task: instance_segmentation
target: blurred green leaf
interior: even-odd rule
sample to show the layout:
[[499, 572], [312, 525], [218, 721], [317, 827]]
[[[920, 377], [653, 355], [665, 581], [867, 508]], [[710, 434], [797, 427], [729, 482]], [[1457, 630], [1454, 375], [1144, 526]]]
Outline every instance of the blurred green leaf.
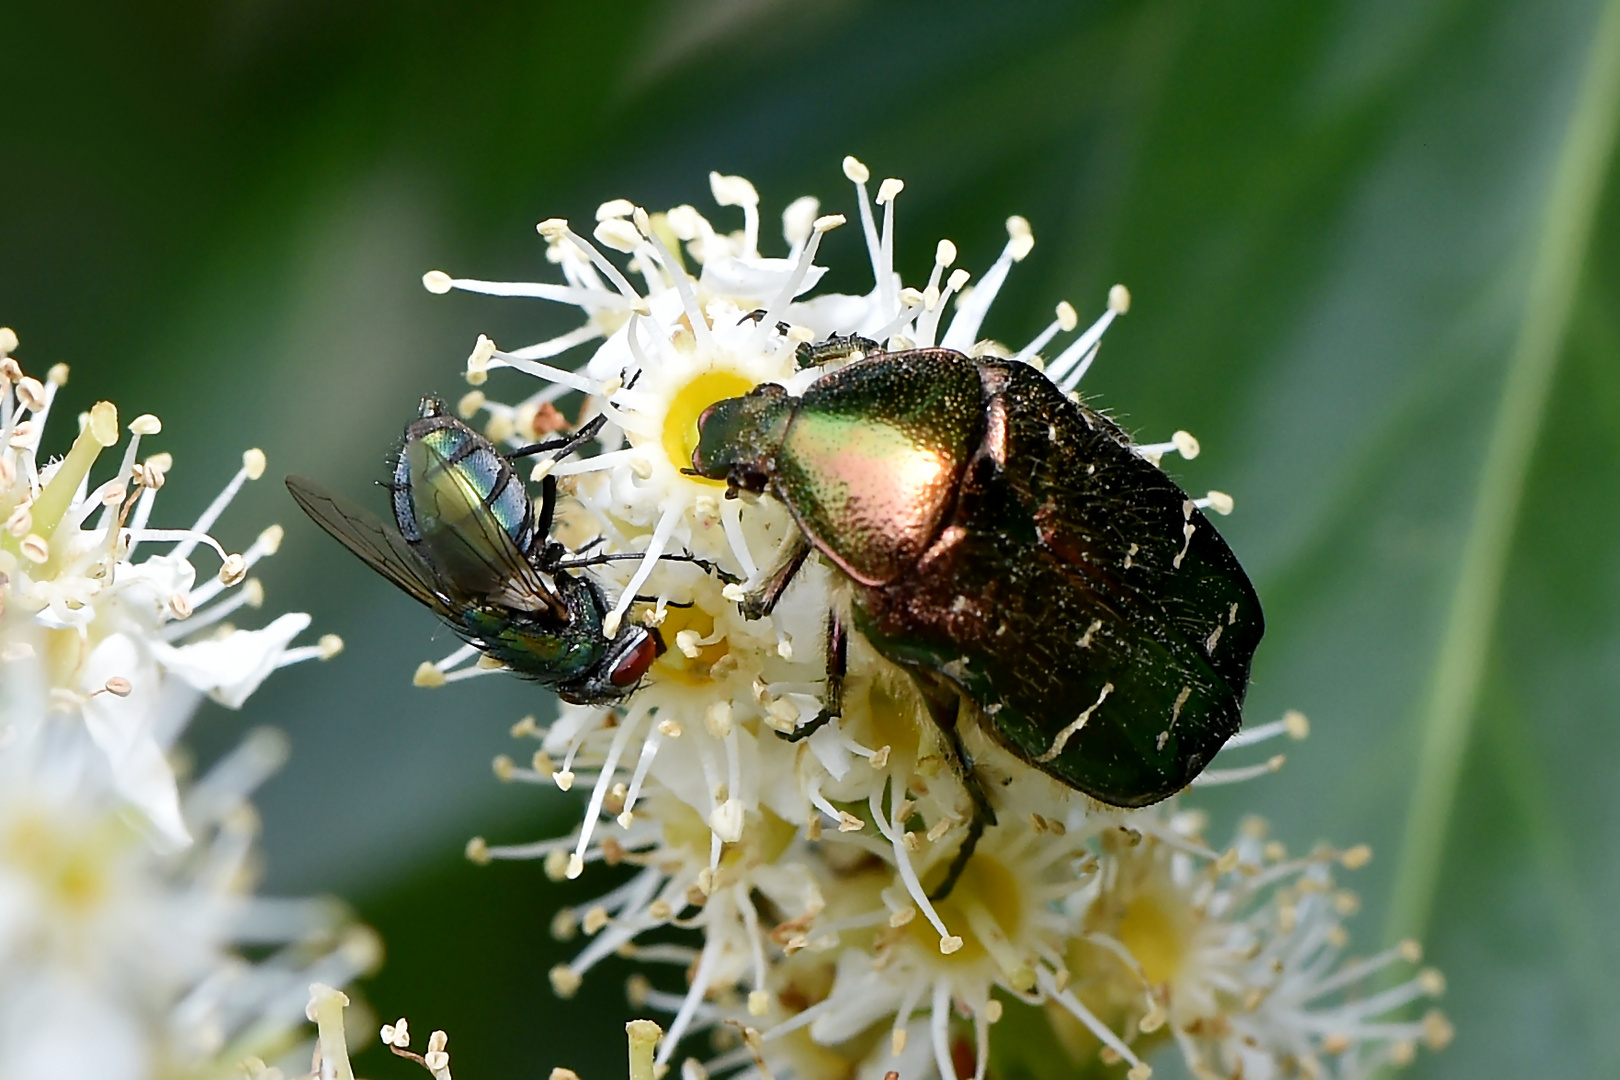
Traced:
[[1583, 67], [1578, 93], [1561, 136], [1536, 227], [1536, 250], [1517, 332], [1480, 469], [1477, 492], [1421, 720], [1423, 744], [1389, 922], [1395, 934], [1422, 934], [1428, 926], [1460, 773], [1480, 699], [1511, 546], [1519, 527], [1530, 463], [1540, 437], [1553, 382], [1582, 273], [1620, 122], [1620, 4], [1605, 3]]

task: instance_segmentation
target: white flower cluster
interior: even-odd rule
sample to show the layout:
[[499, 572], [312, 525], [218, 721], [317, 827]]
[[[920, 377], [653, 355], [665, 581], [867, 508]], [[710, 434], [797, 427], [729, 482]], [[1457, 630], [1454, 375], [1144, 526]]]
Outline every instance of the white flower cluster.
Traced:
[[[540, 740], [529, 764], [497, 759], [501, 777], [589, 790], [583, 825], [571, 837], [519, 847], [469, 846], [474, 859], [543, 857], [552, 876], [574, 878], [592, 861], [638, 868], [607, 895], [557, 914], [554, 933], [590, 940], [550, 981], [565, 996], [602, 957], [625, 955], [686, 970], [686, 991], [670, 994], [638, 976], [632, 999], [674, 1013], [658, 1064], [694, 1029], [712, 1028], [718, 1055], [686, 1070], [821, 1077], [983, 1078], [991, 1060], [992, 1028], [1009, 1008], [1042, 1010], [1074, 1062], [1124, 1062], [1133, 1080], [1152, 1072], [1142, 1058], [1169, 1034], [1200, 1076], [1361, 1076], [1380, 1062], [1407, 1060], [1416, 1039], [1444, 1042], [1444, 1021], [1407, 1022], [1390, 1014], [1438, 985], [1431, 974], [1352, 1002], [1367, 976], [1393, 958], [1337, 966], [1346, 901], [1328, 888], [1332, 852], [1293, 862], [1245, 837], [1223, 852], [1206, 845], [1192, 816], [1164, 805], [1132, 813], [1098, 805], [1020, 763], [974, 729], [965, 738], [999, 815], [944, 901], [929, 899], [968, 831], [972, 810], [911, 679], [852, 634], [839, 718], [799, 741], [786, 740], [823, 710], [828, 612], [840, 603], [837, 574], [811, 559], [767, 618], [745, 619], [738, 606], [797, 535], [787, 510], [769, 498], [725, 499], [725, 484], [689, 475], [699, 416], [712, 403], [774, 381], [796, 394], [827, 370], [798, 364], [797, 346], [852, 332], [893, 350], [934, 346], [1030, 362], [1072, 394], [1129, 294], [1116, 285], [1100, 318], [1082, 331], [1073, 306], [1059, 303], [1052, 324], [1019, 350], [981, 339], [981, 325], [1011, 269], [1034, 245], [1027, 221], [1009, 218], [1006, 247], [976, 284], [943, 240], [924, 288], [904, 287], [894, 268], [895, 204], [903, 183], [885, 179], [870, 199], [866, 166], [846, 157], [875, 281], [870, 293], [808, 295], [825, 273], [814, 261], [824, 234], [846, 222], [803, 197], [781, 215], [786, 257], [761, 255], [759, 196], [744, 178], [710, 175], [715, 202], [742, 211], [742, 229], [723, 233], [691, 205], [652, 215], [622, 198], [600, 206], [591, 242], [555, 218], [538, 226], [562, 283], [499, 283], [425, 274], [426, 288], [542, 298], [579, 307], [586, 321], [558, 338], [509, 351], [480, 336], [466, 371], [475, 388], [503, 366], [540, 378], [543, 387], [514, 404], [472, 390], [459, 405], [496, 443], [517, 446], [567, 426], [554, 404], [572, 391], [585, 395], [581, 419], [608, 414], [595, 455], [539, 465], [565, 492], [553, 537], [571, 547], [644, 556], [591, 571], [620, 596], [604, 632], [630, 617], [657, 627], [667, 649], [629, 702], [614, 708], [567, 706], [549, 727], [525, 719], [514, 734]], [[417, 673], [430, 686], [492, 670], [467, 648]], [[1233, 738], [1228, 750], [1305, 731], [1304, 717], [1296, 714]], [[1280, 756], [1253, 765], [1207, 769], [1195, 783], [1229, 783], [1276, 769]], [[1191, 435], [1135, 448], [1150, 460], [1199, 450]], [[544, 361], [593, 340], [595, 355], [577, 372]], [[723, 570], [730, 581], [690, 563], [659, 559], [686, 552]], [[1195, 503], [1225, 514], [1232, 500], [1214, 491]], [[694, 946], [666, 928], [699, 932]]]
[[[0, 328], [0, 930], [0, 1080], [95, 1077], [122, 1080], [219, 1074], [249, 1055], [278, 1057], [301, 1040], [301, 1006], [310, 977], [344, 983], [376, 962], [377, 944], [330, 902], [253, 897], [256, 818], [247, 798], [286, 754], [280, 735], [258, 731], [192, 783], [176, 778], [176, 743], [204, 694], [237, 707], [273, 669], [341, 649], [335, 637], [301, 648], [290, 643], [310, 622], [307, 614], [284, 614], [259, 630], [237, 630], [224, 621], [243, 606], [259, 607], [264, 590], [247, 571], [280, 543], [280, 529], [267, 530], [242, 554], [227, 553], [207, 532], [243, 483], [264, 471], [264, 456], [250, 450], [235, 477], [191, 529], [152, 528], [148, 522], [171, 465], [168, 454], [139, 458], [141, 440], [161, 430], [155, 416], [136, 417], [116, 471], [92, 487], [90, 476], [99, 454], [122, 441], [115, 407], [104, 401], [91, 407], [65, 457], [42, 462], [38, 449], [67, 368], [58, 364], [42, 381], [26, 374], [12, 355], [18, 339]], [[219, 573], [199, 583], [190, 557], [203, 544], [220, 555]]]

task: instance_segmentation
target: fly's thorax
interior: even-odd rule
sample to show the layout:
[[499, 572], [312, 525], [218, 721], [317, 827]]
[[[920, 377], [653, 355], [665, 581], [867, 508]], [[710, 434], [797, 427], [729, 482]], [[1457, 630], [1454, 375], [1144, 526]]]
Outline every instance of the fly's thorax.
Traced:
[[556, 619], [547, 615], [516, 611], [496, 604], [473, 607], [462, 613], [460, 621], [465, 631], [491, 655], [518, 673], [554, 688], [577, 680], [591, 672], [609, 651], [611, 643], [602, 635], [603, 602], [599, 594], [586, 579], [560, 574], [554, 582], [566, 608], [567, 619]]
[[624, 698], [637, 687], [663, 649], [662, 640], [649, 628], [628, 621], [611, 640], [602, 635], [602, 627], [608, 604], [599, 586], [588, 576], [558, 573], [551, 582], [567, 612], [565, 620], [488, 604], [462, 614], [462, 628], [484, 651], [520, 675], [544, 684], [565, 700], [576, 703], [602, 704]]

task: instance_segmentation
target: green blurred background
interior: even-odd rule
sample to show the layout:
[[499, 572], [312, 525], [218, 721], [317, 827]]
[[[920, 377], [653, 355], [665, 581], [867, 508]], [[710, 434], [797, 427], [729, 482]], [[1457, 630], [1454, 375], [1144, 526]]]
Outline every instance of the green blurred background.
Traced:
[[[1256, 579], [1270, 621], [1249, 697], [1253, 720], [1300, 707], [1315, 725], [1280, 776], [1199, 797], [1228, 821], [1256, 809], [1291, 843], [1370, 841], [1376, 860], [1353, 880], [1367, 901], [1353, 928], [1367, 950], [1417, 930], [1448, 977], [1457, 1044], [1415, 1067], [1426, 1078], [1620, 1073], [1620, 859], [1620, 318], [1620, 207], [1606, 181], [1620, 103], [1620, 16], [1596, 0], [1337, 0], [1333, 2], [935, 2], [425, 3], [420, 0], [234, 0], [153, 5], [0, 3], [0, 321], [18, 329], [30, 367], [70, 362], [69, 408], [103, 397], [160, 416], [177, 463], [160, 505], [168, 525], [188, 522], [253, 444], [269, 452], [272, 477], [302, 471], [354, 492], [373, 480], [421, 392], [459, 393], [458, 371], [477, 332], [519, 345], [567, 328], [575, 315], [534, 302], [424, 293], [427, 268], [487, 278], [550, 278], [533, 222], [554, 215], [586, 220], [604, 198], [707, 207], [710, 168], [752, 177], [773, 217], [800, 193], [849, 213], [843, 154], [904, 180], [898, 248], [908, 281], [925, 276], [937, 238], [950, 237], [979, 274], [999, 250], [1008, 213], [1027, 215], [1039, 241], [998, 302], [988, 333], [1022, 344], [1066, 297], [1089, 319], [1117, 280], [1135, 296], [1085, 387], [1148, 439], [1189, 428], [1206, 452], [1178, 469], [1188, 488], [1231, 491], [1239, 510], [1221, 526]], [[546, 985], [551, 910], [596, 894], [600, 879], [558, 891], [533, 863], [474, 868], [460, 857], [469, 834], [510, 842], [563, 831], [578, 815], [575, 800], [491, 778], [511, 721], [554, 706], [516, 679], [413, 691], [411, 669], [454, 645], [432, 619], [300, 520], [279, 482], [253, 485], [218, 529], [238, 549], [269, 519], [288, 525], [288, 543], [262, 570], [275, 609], [306, 609], [350, 646], [340, 659], [276, 676], [240, 715], [211, 708], [194, 733], [204, 757], [264, 721], [293, 734], [292, 764], [262, 792], [268, 891], [340, 893], [386, 934], [391, 956], [367, 992], [379, 1013], [449, 1030], [459, 1076], [542, 1077], [559, 1062], [600, 1080], [622, 1075], [623, 969], [599, 968], [578, 1000], [558, 1003]], [[856, 229], [825, 246], [829, 288], [864, 292], [869, 283]], [[413, 1074], [373, 1051], [359, 1064], [378, 1078]]]

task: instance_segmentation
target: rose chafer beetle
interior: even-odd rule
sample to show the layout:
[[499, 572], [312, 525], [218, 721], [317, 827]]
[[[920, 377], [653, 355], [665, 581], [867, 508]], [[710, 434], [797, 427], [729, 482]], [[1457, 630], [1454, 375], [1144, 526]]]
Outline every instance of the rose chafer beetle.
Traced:
[[557, 461], [596, 435], [605, 419], [600, 417], [574, 433], [503, 456], [488, 440], [448, 413], [440, 400], [429, 397], [422, 401], [419, 418], [408, 426], [389, 487], [397, 529], [344, 497], [307, 478], [289, 476], [286, 483], [294, 499], [317, 524], [389, 581], [434, 611], [462, 638], [519, 674], [547, 686], [568, 702], [606, 705], [630, 694], [664, 647], [654, 631], [627, 621], [610, 640], [602, 631], [610, 607], [599, 584], [581, 569], [619, 558], [641, 559], [640, 554], [577, 556], [548, 538], [557, 500], [556, 478], [545, 476], [539, 514], [509, 459], [551, 451]]
[[[1252, 657], [1264, 629], [1256, 593], [1232, 552], [1190, 497], [1136, 449], [1111, 420], [1065, 393], [1029, 364], [935, 348], [889, 352], [853, 336], [800, 349], [804, 362], [851, 361], [817, 379], [797, 398], [773, 383], [712, 405], [700, 419], [694, 473], [728, 482], [727, 494], [768, 492], [789, 508], [804, 539], [743, 603], [750, 616], [767, 613], [811, 548], [842, 572], [849, 585], [849, 616], [880, 653], [909, 671], [927, 699], [977, 812], [937, 895], [948, 891], [994, 812], [962, 746], [958, 724], [972, 716], [999, 744], [1031, 766], [1103, 803], [1134, 808], [1165, 799], [1188, 784], [1237, 730]], [[829, 638], [828, 706], [816, 724], [837, 713], [844, 644], [837, 614]]]

